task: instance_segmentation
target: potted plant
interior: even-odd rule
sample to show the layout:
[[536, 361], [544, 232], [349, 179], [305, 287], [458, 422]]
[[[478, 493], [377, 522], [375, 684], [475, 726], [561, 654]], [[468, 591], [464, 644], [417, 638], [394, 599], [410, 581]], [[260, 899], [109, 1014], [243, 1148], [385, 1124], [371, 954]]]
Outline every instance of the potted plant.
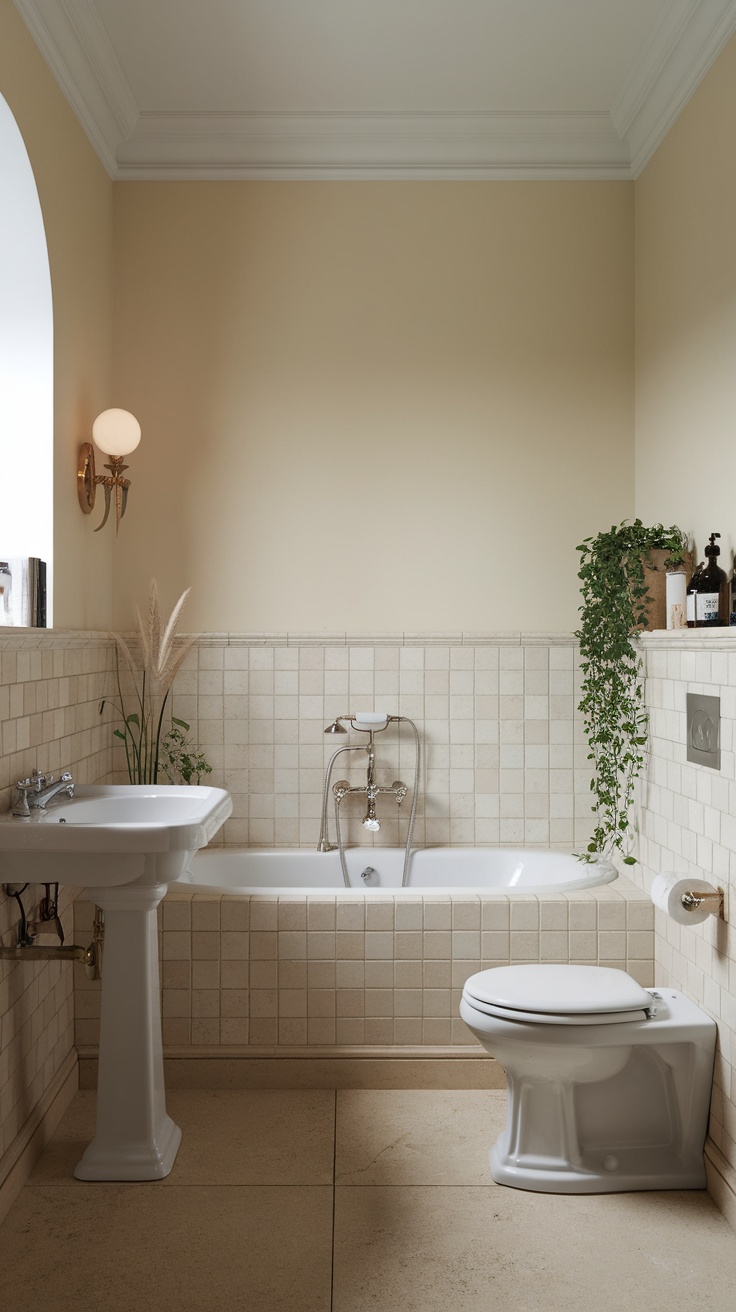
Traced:
[[666, 528], [660, 524], [648, 529], [638, 518], [586, 539], [578, 548], [581, 554], [581, 625], [575, 636], [579, 639], [583, 694], [578, 709], [582, 712], [592, 768], [591, 788], [594, 798], [595, 830], [582, 860], [594, 861], [620, 853], [624, 864], [636, 864], [630, 853], [632, 837], [630, 814], [634, 798], [634, 785], [643, 770], [648, 733], [648, 715], [645, 707], [642, 665], [636, 642], [640, 629], [648, 627], [648, 592], [645, 571], [652, 552], [665, 552], [663, 559], [670, 568], [684, 563], [688, 538], [677, 526]]
[[186, 590], [178, 600], [166, 624], [162, 623], [156, 581], [150, 583], [148, 611], [144, 620], [137, 608], [138, 636], [132, 643], [114, 632], [118, 702], [106, 698], [99, 704], [100, 715], [108, 702], [120, 717], [123, 727], [114, 729], [114, 736], [124, 743], [129, 780], [135, 784], [156, 784], [162, 771], [171, 782], [198, 783], [202, 774], [211, 773], [211, 768], [204, 756], [183, 734], [191, 728], [186, 722], [171, 715], [170, 727], [164, 733], [166, 712], [174, 679], [196, 638], [176, 638], [176, 628], [190, 590]]

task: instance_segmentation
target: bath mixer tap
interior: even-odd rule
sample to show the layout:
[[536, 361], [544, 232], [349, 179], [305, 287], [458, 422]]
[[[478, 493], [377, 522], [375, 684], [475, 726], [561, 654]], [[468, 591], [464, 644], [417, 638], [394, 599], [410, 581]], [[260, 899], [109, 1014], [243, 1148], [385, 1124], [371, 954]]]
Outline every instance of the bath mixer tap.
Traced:
[[[373, 834], [382, 828], [376, 809], [376, 800], [381, 794], [393, 796], [399, 807], [410, 789], [400, 780], [394, 780], [391, 787], [381, 787], [376, 783], [374, 774], [375, 760], [374, 735], [386, 729], [390, 724], [407, 725], [412, 731], [415, 747], [414, 784], [406, 839], [402, 887], [407, 884], [420, 777], [420, 744], [417, 726], [407, 717], [367, 712], [340, 716], [324, 730], [326, 734], [346, 733], [343, 720], [353, 729], [369, 734], [368, 746], [351, 743], [337, 749], [331, 756], [326, 769], [323, 792], [320, 830], [317, 848], [318, 852], [330, 852], [338, 848], [345, 887], [351, 887], [340, 826], [340, 808], [344, 798], [350, 794], [363, 794], [366, 798], [366, 811], [361, 824]], [[365, 786], [352, 786], [344, 778], [331, 786], [333, 768], [338, 757], [344, 753], [365, 750], [368, 756]], [[335, 822], [337, 842], [334, 846], [328, 839], [328, 809], [330, 792], [335, 799]]]
[[42, 775], [35, 769], [30, 777], [16, 783], [18, 797], [12, 813], [15, 817], [26, 818], [30, 815], [31, 809], [45, 810], [48, 802], [61, 793], [65, 793], [70, 797], [74, 796], [74, 781], [71, 773], [66, 771], [56, 781], [53, 775]]
[[[390, 788], [383, 788], [377, 785], [373, 779], [371, 771], [368, 781], [365, 786], [351, 786], [347, 780], [340, 780], [334, 784], [332, 790], [337, 804], [341, 803], [347, 795], [365, 795], [367, 800], [366, 814], [362, 822], [363, 826], [372, 832], [378, 832], [381, 827], [381, 823], [376, 814], [376, 798], [380, 795], [390, 795], [395, 797], [399, 806], [408, 792], [407, 786], [400, 781], [395, 781]], [[332, 850], [328, 848], [322, 850]]]

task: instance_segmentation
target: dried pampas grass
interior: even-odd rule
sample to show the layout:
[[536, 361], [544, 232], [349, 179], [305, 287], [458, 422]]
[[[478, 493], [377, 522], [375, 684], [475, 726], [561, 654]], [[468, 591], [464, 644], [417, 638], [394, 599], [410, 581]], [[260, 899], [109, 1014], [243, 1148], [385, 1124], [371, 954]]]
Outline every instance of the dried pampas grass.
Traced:
[[[132, 783], [158, 783], [161, 741], [164, 713], [174, 679], [184, 660], [196, 641], [196, 637], [176, 638], [176, 629], [191, 589], [187, 588], [175, 605], [167, 622], [163, 626], [156, 580], [151, 579], [147, 610], [144, 618], [136, 606], [138, 629], [134, 646], [120, 634], [112, 633], [116, 646], [119, 704], [111, 703], [122, 718], [123, 728], [114, 730], [114, 735], [124, 742], [129, 777]], [[124, 672], [128, 674], [132, 687], [132, 698], [137, 708], [128, 714], [121, 676], [121, 657]], [[99, 707], [101, 713], [106, 704], [104, 700]]]

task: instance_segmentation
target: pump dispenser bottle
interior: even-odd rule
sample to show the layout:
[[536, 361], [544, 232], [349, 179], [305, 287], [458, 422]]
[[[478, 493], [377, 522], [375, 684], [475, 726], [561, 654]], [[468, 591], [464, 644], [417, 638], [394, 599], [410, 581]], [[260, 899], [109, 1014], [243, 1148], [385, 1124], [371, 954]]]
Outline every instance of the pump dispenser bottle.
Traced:
[[717, 559], [721, 552], [715, 541], [721, 534], [710, 533], [710, 545], [705, 548], [707, 563], [706, 568], [699, 575], [695, 597], [695, 627], [727, 626], [729, 621], [729, 590], [726, 572], [719, 567]]

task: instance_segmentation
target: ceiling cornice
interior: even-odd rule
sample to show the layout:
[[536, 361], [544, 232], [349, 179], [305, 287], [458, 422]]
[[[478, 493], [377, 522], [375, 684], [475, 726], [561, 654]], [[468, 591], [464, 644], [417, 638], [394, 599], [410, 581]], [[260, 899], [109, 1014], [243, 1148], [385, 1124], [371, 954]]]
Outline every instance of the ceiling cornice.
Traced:
[[464, 113], [357, 113], [141, 114], [135, 135], [119, 148], [117, 177], [126, 178], [380, 178], [618, 177], [628, 177], [627, 149], [617, 136], [607, 113], [549, 114], [496, 112], [484, 114]]
[[12, 0], [110, 176], [117, 177], [117, 152], [121, 143], [134, 132], [139, 115], [136, 103], [93, 0]]
[[139, 110], [93, 0], [13, 0], [104, 165], [113, 179], [407, 178], [480, 179], [618, 179], [638, 176], [736, 26], [736, 0], [674, 0], [631, 72], [610, 114], [604, 112], [370, 113], [154, 113]]
[[637, 177], [662, 141], [689, 99], [736, 28], [736, 0], [673, 0], [662, 21], [643, 50], [611, 111], [614, 128], [628, 143], [632, 177]]

